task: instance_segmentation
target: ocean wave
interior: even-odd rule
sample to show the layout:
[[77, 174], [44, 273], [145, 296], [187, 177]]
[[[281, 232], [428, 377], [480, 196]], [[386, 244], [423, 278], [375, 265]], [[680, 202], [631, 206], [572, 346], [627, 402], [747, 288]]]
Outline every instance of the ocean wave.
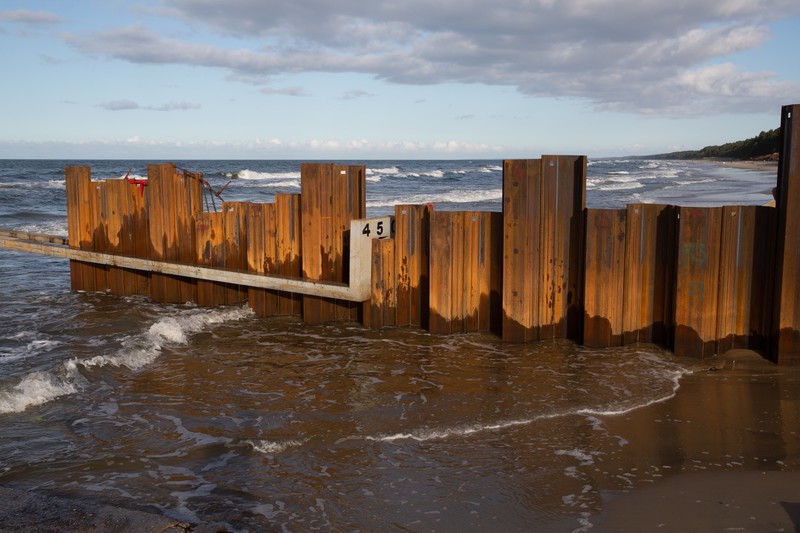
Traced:
[[675, 182], [676, 185], [682, 186], [699, 184], [706, 183], [712, 183], [717, 181], [716, 179], [708, 178], [700, 178], [702, 179], [688, 180], [680, 180]]
[[0, 364], [8, 363], [19, 360], [43, 355], [57, 348], [64, 343], [56, 340], [34, 338], [30, 340], [27, 338], [36, 335], [32, 332], [24, 332], [17, 335], [10, 337], [9, 340], [17, 340], [25, 343], [19, 347], [9, 348], [0, 348]]
[[170, 344], [183, 345], [187, 344], [191, 336], [204, 330], [211, 326], [227, 322], [240, 320], [252, 314], [248, 308], [239, 307], [230, 309], [194, 310], [185, 314], [163, 317], [151, 326], [148, 330], [141, 334], [123, 339], [122, 348], [113, 354], [96, 356], [88, 359], [80, 360], [71, 360], [68, 364], [80, 365], [86, 368], [101, 367], [108, 365], [119, 367], [124, 366], [131, 370], [136, 370], [151, 363], [160, 356], [163, 347]]
[[224, 173], [224, 176], [230, 179], [255, 180], [300, 180], [300, 171], [276, 172], [265, 172], [253, 171], [248, 169], [244, 169], [237, 172], [230, 173]]
[[366, 173], [367, 177], [377, 175], [391, 175], [400, 173], [398, 166], [392, 166], [390, 167], [378, 168], [374, 169], [370, 168], [367, 168]]
[[65, 217], [64, 219], [46, 221], [19, 225], [14, 228], [16, 231], [32, 233], [38, 233], [59, 236], [66, 238], [68, 234], [68, 223]]
[[587, 179], [586, 184], [588, 190], [608, 191], [637, 189], [645, 186], [638, 181], [634, 179], [629, 180], [625, 179]]
[[298, 179], [296, 180], [268, 181], [254, 185], [255, 187], [266, 188], [294, 188], [298, 189], [301, 187], [300, 180]]
[[51, 372], [43, 371], [37, 371], [27, 375], [16, 385], [7, 390], [0, 390], [0, 414], [16, 412], [20, 412], [31, 406], [39, 405], [53, 400], [59, 397], [76, 393], [78, 389], [74, 381], [74, 376], [59, 376]]
[[496, 189], [460, 190], [452, 190], [444, 193], [424, 194], [419, 194], [411, 195], [394, 199], [386, 199], [367, 201], [367, 208], [386, 207], [390, 207], [401, 204], [409, 204], [411, 205], [433, 203], [473, 203], [489, 201], [500, 201], [502, 198], [502, 189]]
[[79, 371], [81, 367], [87, 369], [108, 366], [125, 367], [131, 370], [137, 370], [151, 363], [160, 356], [164, 346], [187, 344], [191, 336], [207, 329], [212, 326], [232, 321], [237, 321], [252, 315], [251, 311], [245, 307], [208, 310], [193, 309], [161, 318], [140, 334], [122, 338], [122, 347], [110, 354], [96, 356], [86, 359], [71, 359], [50, 370], [33, 372], [22, 378], [18, 384], [0, 390], [0, 413], [20, 412], [29, 407], [43, 404], [59, 397], [76, 393], [86, 386], [86, 380]]
[[54, 180], [40, 181], [21, 181], [0, 183], [0, 189], [65, 189], [66, 185], [66, 180], [62, 179], [61, 180], [55, 179]]

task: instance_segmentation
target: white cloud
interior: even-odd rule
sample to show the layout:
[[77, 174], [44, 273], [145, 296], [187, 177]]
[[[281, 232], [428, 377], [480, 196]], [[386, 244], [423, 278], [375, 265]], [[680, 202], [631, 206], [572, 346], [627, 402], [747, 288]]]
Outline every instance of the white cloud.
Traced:
[[[716, 63], [725, 65], [730, 55], [762, 46], [771, 37], [766, 24], [776, 18], [800, 15], [800, 3], [795, 0], [707, 0], [679, 5], [661, 0], [467, 0], [440, 2], [425, 0], [326, 1], [318, 0], [228, 0], [221, 10], [218, 0], [164, 0], [164, 10], [194, 28], [203, 26], [220, 35], [237, 38], [242, 46], [234, 48], [208, 44], [213, 41], [162, 35], [140, 26], [113, 28], [106, 31], [66, 37], [68, 43], [83, 53], [141, 63], [192, 65], [227, 69], [229, 79], [262, 85], [272, 76], [302, 72], [356, 72], [397, 83], [426, 84], [453, 82], [512, 86], [529, 95], [580, 98], [598, 108], [646, 113], [661, 112], [678, 115], [693, 109], [707, 112], [720, 106], [694, 106], [685, 104], [703, 93], [701, 84], [685, 82]], [[764, 74], [738, 71], [725, 74], [712, 85], [730, 92], [718, 95], [720, 105], [734, 97], [747, 110], [769, 111], [796, 95], [800, 86]], [[267, 94], [304, 94], [300, 88], [264, 89]]]

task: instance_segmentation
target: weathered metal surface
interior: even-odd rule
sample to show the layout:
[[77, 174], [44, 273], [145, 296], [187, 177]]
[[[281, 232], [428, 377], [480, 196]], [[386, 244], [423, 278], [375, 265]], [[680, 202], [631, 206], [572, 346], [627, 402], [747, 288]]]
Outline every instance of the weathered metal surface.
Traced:
[[373, 329], [379, 329], [397, 325], [397, 283], [395, 253], [395, 241], [392, 239], [372, 240], [371, 260], [371, 273], [372, 279], [370, 300], [365, 304], [364, 319], [364, 325]]
[[[192, 184], [186, 176], [177, 173], [174, 164], [148, 165], [148, 185], [146, 189], [148, 218], [148, 228], [150, 244], [149, 256], [152, 260], [177, 262], [182, 261], [189, 262], [197, 255], [194, 250], [195, 240], [192, 236], [195, 216], [202, 211], [202, 189]], [[151, 278], [151, 296], [154, 301], [169, 303], [183, 303], [197, 300], [196, 281], [179, 279], [155, 273]]]
[[[196, 241], [196, 258], [194, 264], [208, 268], [224, 268], [225, 264], [224, 249], [224, 220], [221, 212], [204, 212], [197, 214], [195, 223], [196, 229], [195, 235]], [[208, 307], [227, 304], [227, 290], [224, 284], [208, 280], [198, 279], [198, 305]]]
[[721, 353], [734, 348], [746, 348], [764, 351], [768, 348], [770, 329], [768, 310], [772, 307], [772, 289], [773, 280], [770, 274], [774, 265], [773, 241], [768, 237], [774, 233], [775, 209], [770, 207], [744, 206], [725, 206], [723, 210], [718, 311], [717, 316], [717, 352]]
[[541, 160], [505, 160], [503, 172], [503, 298], [502, 302], [503, 310], [502, 334], [504, 340], [522, 343], [540, 339], [539, 328], [541, 324], [539, 312], [540, 287], [537, 274], [540, 231], [539, 232], [541, 185]]
[[627, 206], [624, 297], [623, 308], [623, 339], [625, 344], [640, 342], [654, 343], [669, 347], [673, 345], [674, 329], [675, 260], [677, 245], [678, 212], [674, 206], [651, 204], [632, 204]]
[[[91, 182], [91, 168], [85, 167], [67, 167], [65, 171], [68, 215], [68, 234], [71, 247], [77, 249], [89, 249], [92, 243], [93, 229], [91, 222], [92, 204], [89, 189]], [[74, 262], [70, 264], [71, 280], [71, 286], [73, 290], [80, 290], [91, 291], [95, 290], [94, 277], [94, 270], [99, 267], [91, 264], [82, 264]]]
[[627, 211], [623, 209], [617, 210], [588, 209], [586, 213], [586, 232], [584, 306], [585, 311], [583, 341], [586, 346], [603, 347], [622, 345], [624, 339], [623, 312], [624, 304], [626, 233], [626, 219]]
[[503, 300], [504, 313], [503, 324], [504, 339], [517, 342], [553, 338], [567, 338], [580, 339], [582, 333], [583, 303], [583, 252], [586, 158], [582, 156], [545, 156], [540, 160], [504, 162], [504, 251]]
[[[366, 210], [365, 187], [365, 177], [366, 171], [364, 166], [346, 166], [331, 164], [317, 164], [303, 163], [301, 167], [301, 214], [302, 236], [301, 240], [303, 276], [307, 279], [342, 282], [346, 282], [345, 255], [345, 234], [352, 220], [363, 218]], [[314, 298], [303, 298], [303, 319], [308, 323], [319, 323], [337, 320], [355, 320], [358, 316], [358, 307], [346, 302], [337, 302]]]
[[427, 327], [429, 319], [428, 309], [429, 291], [430, 231], [430, 215], [433, 207], [423, 205], [396, 205], [395, 210], [395, 252], [397, 284], [397, 316], [396, 321], [398, 326], [416, 326]]
[[713, 356], [716, 352], [716, 334], [719, 288], [720, 247], [722, 219], [722, 208], [710, 208], [680, 207], [677, 261], [677, 274], [675, 304], [675, 326], [674, 351], [676, 355], [703, 358]]
[[436, 251], [431, 257], [430, 272], [430, 319], [429, 330], [433, 333], [451, 333], [499, 330], [501, 282], [497, 265], [501, 260], [502, 255], [500, 234], [502, 225], [499, 213], [448, 211], [433, 211], [431, 215], [431, 249]]
[[778, 172], [777, 202], [777, 240], [776, 244], [775, 293], [773, 317], [771, 358], [781, 364], [800, 364], [800, 283], [798, 274], [800, 270], [800, 201], [800, 115], [800, 104], [782, 107], [781, 131], [783, 140]]
[[[224, 265], [225, 269], [243, 271], [247, 270], [247, 231], [245, 223], [245, 218], [249, 204], [245, 202], [223, 202], [221, 210], [223, 221], [223, 247]], [[226, 304], [237, 304], [246, 301], [248, 293], [248, 288], [244, 286], [228, 285], [225, 292]]]

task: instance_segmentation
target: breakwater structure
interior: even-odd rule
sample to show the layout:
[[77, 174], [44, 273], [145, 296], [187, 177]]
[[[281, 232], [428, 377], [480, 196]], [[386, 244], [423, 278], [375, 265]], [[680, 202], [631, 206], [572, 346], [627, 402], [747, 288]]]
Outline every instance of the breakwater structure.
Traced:
[[73, 290], [149, 296], [156, 302], [214, 306], [247, 303], [258, 316], [295, 315], [312, 324], [336, 321], [359, 322], [366, 328], [417, 326], [436, 334], [488, 331], [516, 343], [565, 338], [598, 348], [641, 342], [658, 344], [681, 356], [704, 358], [735, 348], [752, 348], [778, 364], [800, 364], [800, 104], [782, 107], [782, 138], [775, 206], [688, 207], [634, 203], [623, 209], [586, 209], [586, 156], [543, 156], [539, 159], [503, 161], [503, 212], [437, 210], [432, 205], [396, 205], [392, 216], [366, 218], [365, 166], [328, 163], [301, 163], [301, 194], [277, 194], [273, 203], [227, 202], [211, 206], [203, 176], [168, 164], [148, 165], [147, 180], [111, 179], [93, 182], [90, 167], [66, 166], [68, 238], [0, 230], [0, 248], [68, 258]]

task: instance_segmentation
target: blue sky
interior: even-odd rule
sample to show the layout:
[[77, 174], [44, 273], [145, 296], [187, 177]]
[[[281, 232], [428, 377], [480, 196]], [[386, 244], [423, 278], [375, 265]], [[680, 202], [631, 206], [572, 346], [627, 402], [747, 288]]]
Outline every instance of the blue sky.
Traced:
[[779, 126], [780, 105], [800, 103], [800, 72], [795, 55], [800, 48], [800, 3], [796, 0], [490, 0], [283, 0], [157, 0], [138, 2], [119, 0], [25, 1], [5, 0], [0, 5], [0, 158], [288, 159], [535, 158], [543, 154], [584, 154], [594, 157], [637, 155], [690, 149], [742, 139]]

